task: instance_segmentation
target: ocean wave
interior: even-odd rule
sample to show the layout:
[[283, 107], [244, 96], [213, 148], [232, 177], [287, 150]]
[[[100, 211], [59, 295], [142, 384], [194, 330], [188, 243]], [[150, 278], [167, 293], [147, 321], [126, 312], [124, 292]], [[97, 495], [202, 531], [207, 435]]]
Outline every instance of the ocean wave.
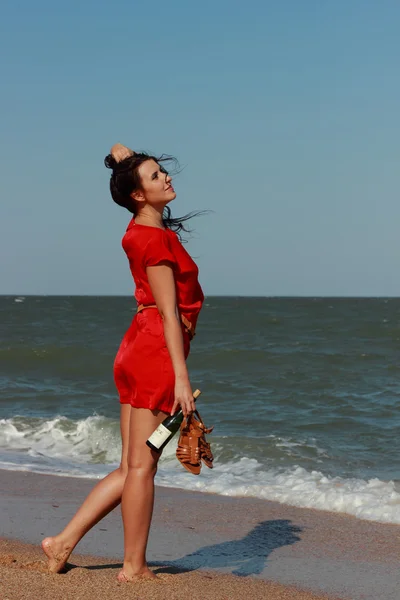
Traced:
[[256, 460], [243, 457], [237, 462], [220, 465], [215, 469], [215, 473], [205, 472], [203, 477], [193, 482], [184, 474], [176, 474], [170, 479], [162, 473], [157, 484], [165, 486], [188, 489], [229, 496], [261, 498], [299, 507], [316, 509], [348, 514], [366, 520], [400, 524], [400, 494], [394, 481], [383, 482], [377, 478], [367, 480], [325, 476], [321, 471], [310, 471], [298, 466], [283, 470], [274, 469], [264, 470]]
[[[119, 462], [121, 449], [119, 420], [94, 415], [80, 420], [73, 420], [63, 416], [57, 416], [49, 420], [38, 417], [17, 416], [10, 419], [0, 419], [0, 449], [26, 453], [31, 457], [46, 457], [50, 459], [62, 459], [67, 457], [83, 464], [113, 464]], [[326, 451], [318, 446], [315, 439], [283, 437], [270, 434], [263, 437], [250, 437], [230, 436], [218, 437], [212, 436], [213, 450], [219, 463], [236, 462], [243, 454], [250, 458], [263, 458], [265, 465], [280, 461], [292, 465], [294, 461], [308, 461], [312, 464], [320, 463], [322, 459], [328, 457]], [[175, 458], [176, 437], [163, 452], [162, 460], [167, 462]]]
[[[203, 468], [201, 477], [195, 478], [182, 469], [175, 457], [176, 439], [168, 445], [161, 459], [156, 481], [157, 485], [238, 497], [251, 497], [275, 501], [291, 505], [350, 514], [363, 519], [400, 524], [400, 494], [394, 481], [385, 481], [375, 478], [369, 480], [328, 476], [319, 470], [308, 469], [294, 464], [283, 467], [278, 466], [279, 461], [271, 458], [276, 452], [285, 451], [295, 460], [298, 449], [306, 448], [323, 458], [324, 452], [312, 440], [308, 442], [269, 436], [265, 440], [265, 448], [270, 449], [270, 463], [242, 455], [240, 451], [231, 438], [218, 438], [213, 444], [216, 461], [214, 470]], [[75, 422], [62, 416], [48, 420], [37, 418], [18, 417], [0, 420], [0, 469], [19, 470], [73, 477], [101, 478], [118, 465], [120, 454], [119, 423], [115, 420], [96, 415]]]
[[74, 421], [64, 416], [58, 416], [48, 421], [42, 418], [24, 417], [15, 417], [11, 419], [0, 419], [0, 449], [23, 452], [32, 457], [41, 456], [56, 459], [68, 457], [80, 463], [113, 463], [119, 461], [121, 449], [119, 437], [119, 424], [116, 420], [94, 415], [84, 419]]

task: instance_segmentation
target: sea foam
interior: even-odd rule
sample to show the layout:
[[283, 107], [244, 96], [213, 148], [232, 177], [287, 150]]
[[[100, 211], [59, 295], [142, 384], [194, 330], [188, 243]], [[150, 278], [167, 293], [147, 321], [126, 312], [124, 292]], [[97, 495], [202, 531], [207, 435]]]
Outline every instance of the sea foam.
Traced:
[[[266, 466], [254, 458], [237, 455], [234, 459], [223, 461], [225, 438], [218, 438], [213, 445], [216, 461], [213, 471], [203, 467], [201, 476], [196, 478], [184, 470], [175, 457], [176, 438], [167, 447], [161, 459], [156, 481], [158, 485], [238, 497], [251, 497], [275, 501], [295, 506], [345, 513], [364, 519], [400, 524], [400, 494], [394, 481], [383, 481], [375, 477], [368, 480], [328, 476], [319, 470], [309, 470], [297, 465], [282, 468], [275, 465]], [[101, 478], [118, 465], [120, 454], [119, 425], [117, 421], [100, 416], [92, 416], [76, 422], [61, 416], [50, 420], [21, 417], [0, 420], [0, 468], [78, 477]], [[277, 437], [276, 446], [282, 445], [282, 441]]]

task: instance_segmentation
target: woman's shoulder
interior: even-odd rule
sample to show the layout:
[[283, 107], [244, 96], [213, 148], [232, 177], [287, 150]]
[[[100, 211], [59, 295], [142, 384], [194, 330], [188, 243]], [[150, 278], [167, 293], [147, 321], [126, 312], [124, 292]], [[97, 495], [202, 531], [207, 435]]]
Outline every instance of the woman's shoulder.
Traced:
[[149, 244], [153, 245], [156, 244], [163, 244], [168, 243], [169, 235], [169, 230], [165, 229], [137, 224], [131, 221], [122, 240], [122, 244], [125, 250], [129, 250], [144, 251]]

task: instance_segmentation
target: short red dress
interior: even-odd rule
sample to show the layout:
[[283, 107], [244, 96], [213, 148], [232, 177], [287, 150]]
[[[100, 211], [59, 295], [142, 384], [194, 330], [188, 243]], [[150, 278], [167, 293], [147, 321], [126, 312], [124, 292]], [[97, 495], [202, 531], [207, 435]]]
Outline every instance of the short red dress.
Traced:
[[[171, 359], [165, 341], [162, 320], [157, 308], [148, 308], [136, 314], [122, 341], [114, 362], [114, 378], [119, 395], [121, 404], [129, 404], [134, 407], [162, 411], [170, 414], [174, 401], [175, 378]], [[122, 245], [127, 255], [131, 271], [135, 284], [135, 298], [138, 304], [150, 305], [155, 304], [146, 273], [146, 268], [165, 262], [169, 263], [173, 269], [176, 286], [178, 311], [195, 326], [205, 297], [198, 281], [198, 267], [182, 245], [175, 232], [169, 229], [162, 229], [138, 224], [132, 219], [122, 240]], [[185, 358], [189, 355], [191, 338], [182, 324]]]

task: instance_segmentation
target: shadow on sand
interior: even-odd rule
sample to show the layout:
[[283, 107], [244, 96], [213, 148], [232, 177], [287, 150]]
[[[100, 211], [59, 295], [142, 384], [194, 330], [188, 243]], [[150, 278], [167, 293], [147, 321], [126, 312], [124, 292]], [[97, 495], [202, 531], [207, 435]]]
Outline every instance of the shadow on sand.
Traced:
[[[294, 525], [290, 520], [270, 520], [259, 523], [243, 539], [228, 541], [203, 547], [196, 551], [173, 561], [161, 562], [151, 562], [149, 566], [155, 568], [154, 573], [162, 573], [175, 574], [193, 571], [199, 569], [221, 569], [242, 577], [261, 574], [265, 567], [268, 557], [275, 549], [298, 542], [300, 538], [297, 534], [303, 530], [299, 527]], [[97, 565], [82, 567], [89, 570], [121, 569], [123, 564], [109, 564]], [[78, 566], [69, 563], [66, 570], [70, 570]]]
[[[173, 573], [191, 571], [198, 569], [221, 569], [228, 570], [233, 574], [240, 576], [258, 575], [264, 570], [268, 557], [272, 551], [286, 545], [292, 545], [301, 539], [297, 534], [302, 531], [300, 527], [293, 525], [290, 520], [269, 520], [260, 523], [243, 538], [203, 547], [195, 552], [173, 561], [168, 561], [168, 566], [157, 569], [155, 573]], [[151, 566], [161, 567], [161, 563], [152, 562]]]

